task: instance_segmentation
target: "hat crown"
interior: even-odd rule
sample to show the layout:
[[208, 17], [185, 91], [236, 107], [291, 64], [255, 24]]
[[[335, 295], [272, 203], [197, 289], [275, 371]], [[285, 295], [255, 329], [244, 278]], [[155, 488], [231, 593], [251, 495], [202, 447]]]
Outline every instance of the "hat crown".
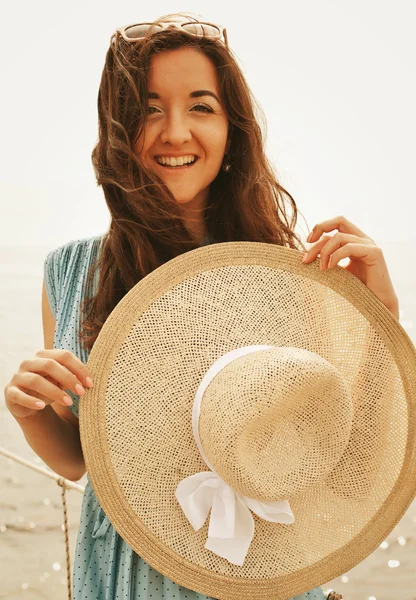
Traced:
[[203, 395], [199, 420], [199, 434], [202, 447], [212, 467], [223, 480], [238, 493], [260, 501], [281, 500], [297, 494], [327, 476], [339, 461], [349, 441], [353, 416], [353, 403], [346, 380], [334, 366], [318, 354], [301, 348], [276, 346], [240, 356], [225, 365], [209, 384]]

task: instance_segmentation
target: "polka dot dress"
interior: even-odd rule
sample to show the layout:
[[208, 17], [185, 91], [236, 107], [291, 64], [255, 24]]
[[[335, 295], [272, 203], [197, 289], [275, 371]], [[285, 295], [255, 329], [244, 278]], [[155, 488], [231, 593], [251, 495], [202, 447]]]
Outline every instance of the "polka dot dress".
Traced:
[[[114, 529], [99, 503], [87, 475], [87, 482], [82, 502], [80, 522], [75, 553], [75, 560], [73, 568], [73, 600], [162, 600], [211, 600], [209, 597], [178, 585], [151, 568], [141, 557], [136, 554]], [[77, 341], [75, 333], [79, 325], [80, 311], [80, 302], [86, 293], [90, 295], [93, 291], [86, 288], [86, 279], [89, 268], [98, 255], [102, 236], [72, 241], [50, 252], [44, 261], [44, 279], [50, 306], [56, 321], [54, 340], [54, 347], [68, 349], [84, 363], [88, 361], [88, 354]], [[317, 588], [298, 596], [293, 600], [324, 600], [325, 596], [321, 588]], [[67, 409], [78, 417], [79, 396], [69, 392], [74, 404]], [[98, 280], [97, 274], [92, 286], [97, 286]], [[207, 238], [203, 244], [212, 243]]]

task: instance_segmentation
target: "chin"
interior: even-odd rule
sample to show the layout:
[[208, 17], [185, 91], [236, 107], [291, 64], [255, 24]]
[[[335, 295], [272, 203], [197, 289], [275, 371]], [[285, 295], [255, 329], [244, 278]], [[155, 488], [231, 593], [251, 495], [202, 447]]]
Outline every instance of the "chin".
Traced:
[[196, 197], [198, 193], [199, 192], [191, 193], [190, 194], [189, 190], [181, 192], [175, 192], [174, 190], [170, 190], [175, 199], [175, 201], [179, 204], [186, 204], [192, 202]]
[[190, 203], [194, 200], [194, 196], [186, 195], [181, 195], [179, 196], [174, 194], [174, 196], [175, 200], [178, 204], [183, 205]]

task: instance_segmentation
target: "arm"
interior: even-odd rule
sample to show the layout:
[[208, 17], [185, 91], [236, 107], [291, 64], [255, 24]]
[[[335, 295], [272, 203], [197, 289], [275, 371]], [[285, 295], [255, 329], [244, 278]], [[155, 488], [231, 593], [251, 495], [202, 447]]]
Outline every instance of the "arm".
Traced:
[[[55, 402], [50, 403], [50, 399], [42, 397], [46, 404], [45, 408], [28, 417], [22, 418], [14, 417], [21, 428], [27, 441], [36, 454], [55, 472], [69, 480], [77, 481], [85, 474], [86, 470], [80, 439], [78, 420], [68, 409]], [[43, 283], [42, 298], [42, 315], [45, 349], [52, 349], [55, 321], [47, 300], [45, 287]]]

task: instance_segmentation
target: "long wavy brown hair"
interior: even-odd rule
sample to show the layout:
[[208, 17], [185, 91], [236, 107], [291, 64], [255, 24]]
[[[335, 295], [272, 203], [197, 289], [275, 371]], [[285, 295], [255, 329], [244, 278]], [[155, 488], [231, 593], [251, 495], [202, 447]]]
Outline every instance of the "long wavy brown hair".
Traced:
[[[148, 81], [151, 58], [157, 53], [187, 47], [202, 52], [212, 61], [217, 73], [221, 99], [229, 121], [230, 146], [228, 154], [231, 170], [227, 173], [221, 169], [210, 186], [209, 198], [204, 209], [205, 233], [217, 243], [229, 241], [252, 241], [276, 244], [300, 250], [306, 249], [294, 230], [299, 212], [293, 197], [283, 188], [265, 154], [263, 134], [259, 122], [266, 132], [265, 116], [254, 97], [231, 50], [220, 40], [196, 36], [178, 29], [164, 29], [135, 42], [126, 42], [119, 33], [113, 35], [107, 52], [98, 95], [98, 114], [99, 128], [98, 141], [92, 152], [92, 161], [98, 186], [102, 186], [111, 217], [109, 229], [103, 236], [99, 256], [89, 271], [86, 289], [94, 292], [84, 298], [81, 308], [82, 314], [79, 338], [85, 349], [90, 351], [107, 317], [127, 292], [140, 280], [159, 266], [178, 255], [200, 246], [185, 226], [177, 203], [164, 182], [147, 167], [132, 148], [145, 127], [148, 108]], [[153, 23], [176, 20], [200, 20], [189, 14], [177, 13], [162, 16]], [[98, 283], [94, 290], [92, 284], [99, 269]], [[291, 215], [289, 220], [285, 204], [290, 204]]]

